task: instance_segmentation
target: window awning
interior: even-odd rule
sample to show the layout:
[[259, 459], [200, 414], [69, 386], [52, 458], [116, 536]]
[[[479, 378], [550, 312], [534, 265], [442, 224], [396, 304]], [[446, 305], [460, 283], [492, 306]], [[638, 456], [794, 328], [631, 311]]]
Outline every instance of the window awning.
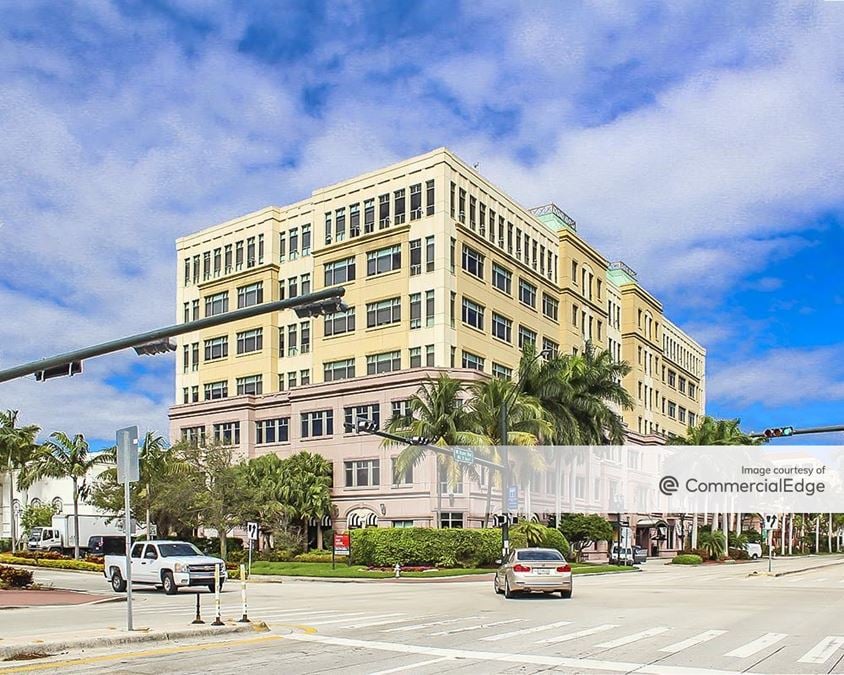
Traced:
[[642, 518], [637, 521], [636, 526], [637, 528], [641, 528], [668, 527], [668, 526], [665, 520], [654, 518]]
[[309, 522], [310, 525], [316, 527], [319, 523], [323, 528], [331, 527], [332, 521], [331, 516], [325, 515], [327, 516], [323, 516], [321, 520], [316, 518], [311, 518]]
[[350, 528], [358, 528], [363, 527], [376, 526], [378, 522], [378, 517], [374, 512], [367, 510], [357, 510], [350, 512], [347, 516], [347, 526]]

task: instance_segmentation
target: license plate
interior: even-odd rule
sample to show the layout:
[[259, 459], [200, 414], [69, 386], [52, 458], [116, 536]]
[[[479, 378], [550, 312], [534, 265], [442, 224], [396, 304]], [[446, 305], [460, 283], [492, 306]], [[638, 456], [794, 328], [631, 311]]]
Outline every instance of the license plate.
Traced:
[[546, 569], [537, 569], [536, 572], [537, 574], [542, 575], [548, 575], [550, 574], [550, 570]]

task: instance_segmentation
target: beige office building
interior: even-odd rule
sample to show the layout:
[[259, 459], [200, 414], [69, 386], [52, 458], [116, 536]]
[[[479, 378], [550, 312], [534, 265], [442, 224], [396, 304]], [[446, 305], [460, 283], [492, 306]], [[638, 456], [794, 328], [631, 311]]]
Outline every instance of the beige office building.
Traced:
[[[587, 340], [633, 366], [624, 384], [636, 401], [635, 409], [623, 412], [632, 443], [660, 445], [667, 434], [681, 434], [703, 414], [705, 395], [705, 350], [664, 317], [661, 303], [637, 283], [635, 272], [622, 263], [612, 263], [580, 237], [574, 220], [553, 204], [526, 210], [444, 148], [313, 192], [310, 198], [285, 207], [270, 207], [178, 239], [178, 319], [186, 321], [336, 285], [345, 285], [346, 313], [303, 321], [290, 309], [180, 337], [174, 406], [170, 410], [172, 438], [211, 438], [235, 445], [245, 457], [274, 452], [284, 456], [300, 450], [319, 452], [333, 462], [337, 529], [358, 526], [479, 526], [486, 519], [484, 485], [438, 485], [434, 459], [393, 480], [392, 462], [400, 448], [383, 446], [378, 438], [347, 433], [343, 424], [361, 414], [384, 423], [392, 416], [405, 414], [406, 402], [425, 378], [443, 372], [467, 381], [490, 376], [511, 377], [525, 342], [570, 353], [583, 349]], [[532, 512], [545, 508], [545, 483], [539, 479]], [[500, 497], [493, 501], [493, 511], [500, 510]]]

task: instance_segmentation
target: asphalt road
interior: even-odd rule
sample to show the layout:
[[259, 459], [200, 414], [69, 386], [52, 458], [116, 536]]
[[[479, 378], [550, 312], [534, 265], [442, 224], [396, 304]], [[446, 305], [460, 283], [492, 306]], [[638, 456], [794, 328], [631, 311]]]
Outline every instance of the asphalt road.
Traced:
[[[210, 639], [198, 644], [133, 645], [122, 651], [89, 651], [26, 664], [23, 669], [43, 672], [170, 673], [332, 673], [380, 675], [403, 672], [424, 675], [430, 673], [637, 672], [664, 675], [722, 672], [783, 673], [844, 673], [844, 564], [777, 578], [747, 576], [750, 571], [767, 569], [767, 562], [748, 565], [690, 568], [648, 563], [640, 573], [576, 578], [573, 599], [539, 595], [508, 600], [494, 594], [489, 582], [438, 584], [291, 582], [250, 585], [250, 617], [267, 621], [273, 632]], [[7, 628], [21, 636], [34, 621], [44, 632], [55, 628], [55, 622], [73, 621], [81, 630], [97, 623], [120, 626], [126, 604], [110, 603], [79, 608], [44, 610], [14, 610], [16, 621]], [[142, 590], [136, 601], [136, 624], [184, 626], [193, 618], [194, 592], [173, 597]], [[45, 571], [58, 584], [102, 590], [102, 579]], [[233, 584], [223, 595], [224, 615], [239, 616], [239, 592]], [[785, 570], [807, 565], [807, 560], [777, 561], [775, 569]], [[5, 636], [8, 617], [0, 616]], [[812, 564], [833, 562], [827, 557]], [[212, 599], [203, 591], [203, 602]]]

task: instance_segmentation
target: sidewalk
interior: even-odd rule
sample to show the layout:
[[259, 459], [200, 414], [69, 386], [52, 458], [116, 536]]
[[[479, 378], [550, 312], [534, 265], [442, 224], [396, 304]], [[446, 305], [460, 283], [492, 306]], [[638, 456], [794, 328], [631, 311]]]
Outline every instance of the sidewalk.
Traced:
[[63, 590], [0, 590], [0, 610], [30, 607], [60, 606], [90, 604], [118, 600], [114, 596], [100, 595], [81, 591]]

